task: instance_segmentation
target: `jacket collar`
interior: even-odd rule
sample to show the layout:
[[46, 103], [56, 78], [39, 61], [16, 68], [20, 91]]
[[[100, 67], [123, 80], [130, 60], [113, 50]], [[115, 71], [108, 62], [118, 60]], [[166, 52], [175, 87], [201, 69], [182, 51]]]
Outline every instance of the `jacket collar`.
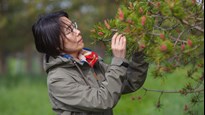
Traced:
[[[54, 57], [49, 56], [48, 58], [44, 58], [43, 67], [45, 71], [47, 71], [51, 68], [60, 67], [73, 67], [75, 66], [74, 62], [76, 62], [80, 65], [84, 65], [84, 63], [87, 63], [85, 57], [81, 54], [79, 55], [80, 59], [80, 61], [74, 59], [71, 55], [67, 54], [64, 54], [60, 55], [54, 58]], [[84, 53], [87, 52], [87, 53], [92, 52], [90, 49], [84, 48], [83, 49], [81, 53], [84, 52]], [[47, 57], [46, 55], [45, 57]]]
[[72, 59], [79, 63], [81, 65], [85, 64], [83, 63], [87, 63], [92, 67], [94, 67], [95, 63], [98, 61], [99, 57], [97, 54], [97, 53], [94, 52], [87, 48], [83, 48], [83, 50], [79, 53], [78, 58], [78, 60], [75, 60], [71, 55], [67, 54], [62, 54], [61, 56], [67, 59]]

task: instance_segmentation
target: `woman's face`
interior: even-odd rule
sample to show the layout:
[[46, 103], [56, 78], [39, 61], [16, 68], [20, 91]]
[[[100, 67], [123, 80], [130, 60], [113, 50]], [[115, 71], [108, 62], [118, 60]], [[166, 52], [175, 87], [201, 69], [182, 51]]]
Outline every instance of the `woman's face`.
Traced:
[[62, 42], [61, 43], [62, 45], [61, 46], [63, 50], [63, 53], [72, 54], [78, 53], [80, 51], [84, 48], [84, 44], [81, 34], [80, 30], [76, 29], [78, 28], [74, 26], [76, 25], [74, 24], [69, 19], [65, 17], [61, 17], [60, 20], [62, 23], [62, 32], [61, 37], [60, 37]]

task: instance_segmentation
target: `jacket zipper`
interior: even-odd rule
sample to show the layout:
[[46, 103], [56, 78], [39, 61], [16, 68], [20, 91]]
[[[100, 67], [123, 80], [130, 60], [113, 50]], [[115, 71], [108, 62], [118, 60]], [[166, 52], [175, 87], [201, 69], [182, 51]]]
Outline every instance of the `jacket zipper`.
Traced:
[[75, 61], [73, 61], [74, 65], [75, 65], [82, 76], [82, 77], [86, 84], [90, 86], [86, 79], [85, 80], [86, 77], [83, 73], [82, 71]]
[[93, 72], [92, 70], [95, 80], [96, 79], [98, 86], [100, 87], [99, 79], [96, 73], [92, 67]]
[[[82, 76], [82, 77], [84, 80], [86, 84], [90, 86], [86, 79], [85, 80], [86, 77], [83, 73], [82, 71], [76, 62], [76, 61], [73, 60], [74, 65], [75, 65]], [[98, 79], [97, 75], [94, 70], [92, 67], [93, 71], [92, 70], [94, 77], [96, 80], [99, 87], [100, 87], [99, 79]]]

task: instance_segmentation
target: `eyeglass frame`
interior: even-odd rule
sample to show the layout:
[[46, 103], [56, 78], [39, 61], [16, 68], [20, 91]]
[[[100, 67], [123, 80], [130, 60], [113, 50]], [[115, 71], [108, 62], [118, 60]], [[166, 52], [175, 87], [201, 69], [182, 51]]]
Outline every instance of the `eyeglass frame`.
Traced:
[[70, 32], [66, 34], [69, 34], [73, 32], [73, 29], [78, 29], [78, 26], [76, 22], [72, 22], [70, 26], [66, 27], [70, 29]]

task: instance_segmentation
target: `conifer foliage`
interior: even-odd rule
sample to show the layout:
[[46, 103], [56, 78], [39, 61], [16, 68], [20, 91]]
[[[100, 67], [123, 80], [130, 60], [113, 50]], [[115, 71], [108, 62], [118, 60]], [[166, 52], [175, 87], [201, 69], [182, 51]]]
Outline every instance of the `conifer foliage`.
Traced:
[[154, 63], [156, 66], [156, 77], [162, 77], [163, 73], [171, 72], [178, 67], [189, 65], [191, 64], [195, 68], [204, 67], [204, 27], [203, 29], [204, 21], [204, 9], [202, 3], [198, 3], [194, 0], [126, 0], [119, 8], [115, 18], [111, 19], [107, 19], [102, 22], [95, 25], [91, 31], [92, 32], [91, 37], [95, 39], [95, 43], [99, 41], [104, 42], [110, 50], [110, 43], [112, 35], [116, 32], [122, 33], [126, 36], [128, 44], [127, 45], [127, 57], [131, 57], [132, 53], [136, 51], [143, 51], [147, 56], [146, 60], [151, 63]]
[[[107, 47], [110, 51], [110, 43], [112, 36], [116, 31], [125, 35], [127, 39], [127, 57], [130, 58], [135, 51], [143, 51], [146, 55], [146, 61], [154, 65], [154, 69], [152, 72], [155, 78], [164, 78], [167, 73], [173, 73], [178, 68], [183, 68], [188, 66], [192, 68], [187, 70], [187, 75], [188, 79], [192, 79], [196, 82], [194, 84], [190, 84], [184, 88], [175, 92], [186, 95], [188, 93], [199, 92], [203, 92], [204, 88], [199, 91], [197, 86], [204, 86], [204, 44], [204, 1], [202, 0], [200, 4], [197, 0], [125, 0], [120, 6], [117, 12], [115, 17], [112, 19], [107, 19], [95, 25], [91, 31], [91, 37], [97, 42], [102, 41]], [[199, 73], [199, 76], [194, 76], [194, 73]], [[162, 90], [161, 93], [165, 93]]]

